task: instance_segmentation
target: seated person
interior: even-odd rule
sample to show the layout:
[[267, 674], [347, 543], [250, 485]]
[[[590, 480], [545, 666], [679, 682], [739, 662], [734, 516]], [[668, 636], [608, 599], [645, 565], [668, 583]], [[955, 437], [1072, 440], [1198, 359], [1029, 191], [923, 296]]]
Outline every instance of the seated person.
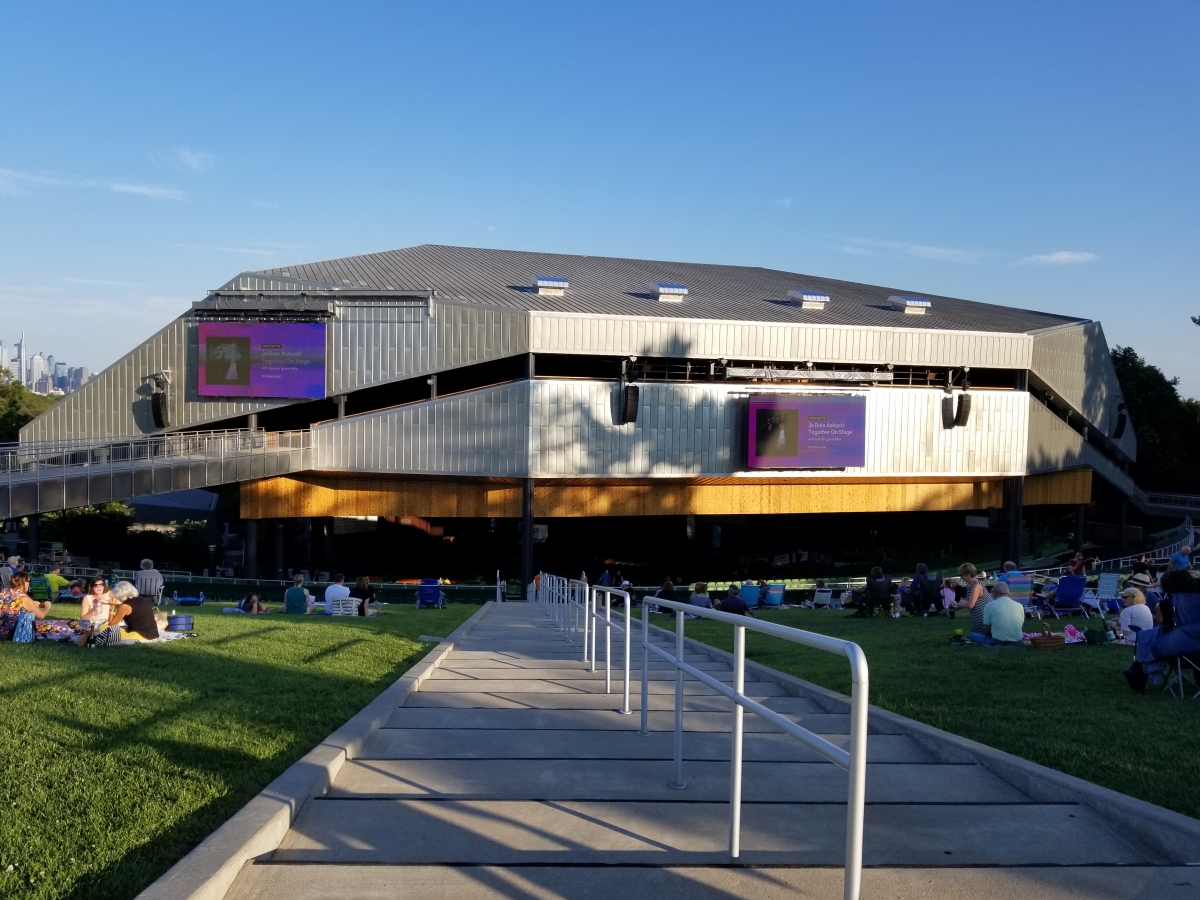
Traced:
[[376, 614], [376, 610], [371, 609], [370, 605], [376, 594], [371, 587], [367, 576], [360, 576], [356, 579], [355, 587], [351, 589], [350, 596], [357, 600], [358, 615], [364, 617]]
[[45, 618], [51, 607], [50, 601], [35, 601], [28, 595], [29, 575], [24, 572], [14, 572], [10, 579], [9, 586], [0, 592], [0, 640], [12, 640], [19, 643], [27, 643], [33, 640], [33, 621]]
[[1152, 583], [1156, 575], [1156, 570], [1149, 562], [1146, 553], [1141, 553], [1138, 558], [1131, 563], [1131, 569], [1134, 575], [1143, 574], [1147, 576], [1147, 583]]
[[938, 579], [929, 575], [927, 564], [919, 563], [916, 567], [916, 572], [905, 598], [905, 603], [914, 617], [919, 613], [923, 615], [936, 614], [943, 611], [941, 604], [941, 590], [942, 586]]
[[325, 615], [333, 615], [337, 602], [343, 599], [350, 597], [350, 590], [344, 585], [345, 577], [342, 573], [337, 573], [334, 577], [333, 582], [327, 586], [324, 597], [325, 601], [324, 610]]
[[49, 570], [46, 576], [47, 585], [51, 596], [57, 596], [70, 583], [68, 579], [61, 574], [61, 567], [55, 566]]
[[1200, 575], [1190, 569], [1171, 569], [1164, 573], [1161, 580], [1164, 595], [1155, 618], [1163, 623], [1137, 632], [1136, 661], [1123, 672], [1134, 691], [1144, 692], [1147, 681], [1161, 682], [1163, 673], [1170, 662], [1185, 655], [1195, 662], [1200, 662]]
[[693, 591], [689, 598], [689, 604], [699, 607], [711, 609], [713, 606], [712, 601], [708, 594], [708, 586], [706, 582], [697, 582], [694, 586]]
[[[154, 604], [150, 596], [139, 594], [137, 588], [128, 582], [121, 581], [114, 586], [112, 594], [117, 603], [111, 614], [105, 634], [114, 631], [118, 632], [114, 639], [111, 638], [104, 643], [115, 643], [120, 640], [132, 639], [141, 642], [157, 640], [160, 634], [160, 627]], [[104, 645], [97, 639], [97, 645]]]
[[1146, 605], [1146, 598], [1138, 588], [1127, 588], [1121, 592], [1123, 608], [1116, 626], [1120, 633], [1136, 632], [1154, 627], [1154, 620], [1153, 615]]
[[69, 599], [77, 601], [81, 601], [87, 590], [85, 581], [82, 579], [75, 579], [69, 583], [65, 591], [60, 594], [60, 599]]
[[896, 589], [890, 576], [883, 573], [882, 567], [876, 566], [870, 570], [870, 576], [862, 593], [862, 601], [858, 604], [855, 615], [861, 617], [871, 617], [877, 608], [887, 609], [891, 604], [891, 598]]
[[284, 596], [284, 613], [297, 614], [308, 614], [315, 605], [308, 590], [304, 586], [304, 576], [296, 573], [293, 580], [293, 586], [286, 590]]
[[731, 584], [729, 590], [729, 594], [720, 604], [717, 608], [720, 611], [728, 613], [747, 616], [754, 617], [754, 613], [747, 603], [740, 596], [740, 588], [736, 585]]
[[1018, 570], [1017, 564], [1011, 561], [1007, 561], [1002, 566], [1003, 572], [996, 579], [997, 583], [1007, 583], [1010, 576], [1020, 576], [1024, 574]]
[[983, 605], [981, 618], [982, 626], [980, 631], [972, 630], [969, 635], [969, 640], [973, 643], [988, 645], [1021, 645], [1023, 641], [1023, 627], [1025, 619], [1024, 606], [1008, 597], [1008, 584], [1000, 582], [993, 587], [991, 600]]
[[245, 613], [252, 614], [267, 613], [270, 611], [261, 600], [260, 596], [255, 592], [250, 592], [246, 596], [238, 605], [238, 609]]

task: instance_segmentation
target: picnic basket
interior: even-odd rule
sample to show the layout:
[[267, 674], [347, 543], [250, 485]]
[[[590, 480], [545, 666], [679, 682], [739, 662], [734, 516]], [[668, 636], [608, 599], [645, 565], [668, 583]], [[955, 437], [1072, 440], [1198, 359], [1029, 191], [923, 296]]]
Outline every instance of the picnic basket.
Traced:
[[1029, 642], [1033, 648], [1039, 650], [1061, 650], [1065, 648], [1065, 636], [1062, 634], [1055, 634], [1050, 631], [1049, 625], [1043, 624], [1041, 628], [1041, 634], [1032, 638]]

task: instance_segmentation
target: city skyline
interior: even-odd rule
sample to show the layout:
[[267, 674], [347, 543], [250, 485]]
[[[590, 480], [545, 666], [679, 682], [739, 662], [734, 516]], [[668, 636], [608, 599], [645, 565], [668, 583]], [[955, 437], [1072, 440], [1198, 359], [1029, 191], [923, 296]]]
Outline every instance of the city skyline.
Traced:
[[23, 330], [20, 338], [11, 344], [11, 352], [16, 355], [10, 355], [10, 346], [0, 337], [0, 366], [16, 381], [34, 393], [46, 395], [65, 394], [78, 389], [90, 379], [91, 373], [87, 367], [72, 367], [54, 355], [41, 350], [30, 355]]

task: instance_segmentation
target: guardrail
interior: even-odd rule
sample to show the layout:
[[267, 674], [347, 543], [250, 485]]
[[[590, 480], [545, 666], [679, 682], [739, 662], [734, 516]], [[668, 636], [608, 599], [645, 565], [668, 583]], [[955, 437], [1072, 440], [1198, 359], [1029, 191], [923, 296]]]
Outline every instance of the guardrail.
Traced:
[[[676, 668], [675, 703], [674, 780], [669, 786], [678, 790], [687, 788], [683, 778], [683, 696], [684, 674], [689, 675], [734, 702], [730, 802], [730, 854], [735, 860], [740, 854], [743, 710], [752, 712], [849, 773], [844, 890], [844, 900], [860, 900], [861, 883], [869, 677], [866, 658], [858, 644], [775, 624], [674, 601], [654, 599], [653, 604], [676, 611], [675, 652], [674, 657], [649, 640], [649, 605], [643, 601], [642, 631], [641, 734], [648, 735], [648, 707], [649, 653], [654, 653]], [[745, 631], [749, 629], [814, 649], [848, 657], [852, 682], [849, 750], [842, 749], [745, 695]], [[685, 613], [734, 626], [734, 683], [733, 688], [684, 662]]]
[[[1182, 535], [1181, 539], [1167, 546], [1101, 561], [1090, 567], [1088, 572], [1120, 571], [1131, 567], [1131, 564], [1142, 556], [1157, 564], [1169, 559], [1174, 554], [1186, 546], [1191, 547], [1194, 536], [1192, 521], [1189, 517], [1181, 527]], [[1023, 570], [1024, 574], [1048, 577], [1060, 577], [1068, 572], [1068, 566], [1062, 566], [1031, 570]]]
[[1200, 512], [1200, 496], [1161, 492], [1146, 492], [1145, 496], [1150, 505], [1168, 509], [1193, 511]]

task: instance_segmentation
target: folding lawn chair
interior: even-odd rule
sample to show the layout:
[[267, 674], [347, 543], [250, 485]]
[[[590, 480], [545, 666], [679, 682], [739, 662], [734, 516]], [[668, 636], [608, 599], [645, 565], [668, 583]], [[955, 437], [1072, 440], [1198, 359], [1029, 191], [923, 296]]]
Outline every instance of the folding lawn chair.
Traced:
[[829, 608], [832, 597], [832, 589], [825, 588], [814, 591], [813, 602], [814, 608]]
[[757, 585], [753, 584], [748, 584], [741, 587], [738, 596], [752, 609], [758, 606], [759, 594], [759, 589]]
[[416, 605], [418, 609], [427, 607], [438, 608], [442, 606], [440, 586], [437, 579], [422, 579], [417, 589]]
[[[1164, 689], [1178, 699], [1197, 699], [1200, 695], [1200, 650], [1193, 652], [1182, 653], [1167, 660]], [[1172, 592], [1170, 596], [1173, 622], [1176, 629], [1200, 623], [1200, 593]]]
[[786, 585], [782, 584], [769, 584], [765, 602], [766, 608], [782, 608], [784, 600]]
[[1034, 584], [1032, 575], [1009, 575], [1007, 582], [1010, 598], [1024, 607], [1026, 615], [1041, 618], [1041, 605], [1034, 597], [1033, 592]]
[[1086, 587], [1086, 576], [1081, 575], [1077, 576], [1064, 576], [1059, 581], [1054, 598], [1049, 608], [1056, 618], [1060, 618], [1060, 613], [1082, 612], [1085, 617], [1089, 617], [1086, 609], [1083, 605], [1083, 598]]
[[1114, 614], [1119, 614], [1121, 610], [1121, 605], [1119, 597], [1120, 591], [1120, 573], [1102, 573], [1099, 577], [1095, 596], [1102, 614], [1105, 609]]
[[42, 574], [31, 575], [28, 588], [28, 593], [31, 599], [42, 601], [50, 599], [48, 578]]

